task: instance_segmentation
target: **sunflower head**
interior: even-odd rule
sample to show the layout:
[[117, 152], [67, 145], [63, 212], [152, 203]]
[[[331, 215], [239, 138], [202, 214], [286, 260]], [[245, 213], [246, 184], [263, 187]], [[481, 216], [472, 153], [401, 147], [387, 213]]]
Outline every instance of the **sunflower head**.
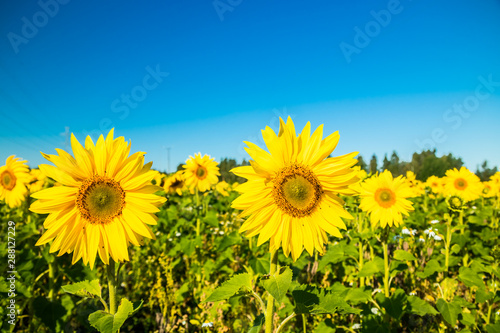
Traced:
[[448, 197], [447, 197], [446, 201], [449, 209], [455, 212], [459, 212], [464, 210], [463, 209], [465, 208], [465, 201], [461, 196], [457, 195], [452, 195]]
[[482, 190], [482, 186], [479, 178], [465, 167], [461, 167], [460, 171], [456, 169], [446, 171], [445, 184], [445, 195], [450, 196], [454, 195], [459, 196], [466, 201], [471, 201], [477, 199], [481, 194]]
[[25, 161], [15, 157], [15, 155], [11, 155], [6, 160], [6, 164], [0, 167], [0, 200], [4, 200], [9, 207], [14, 208], [20, 206], [23, 201], [25, 200], [27, 192], [27, 185], [30, 181], [29, 168]]
[[184, 175], [183, 171], [177, 171], [177, 172], [166, 179], [163, 186], [166, 192], [171, 193], [177, 193], [178, 195], [182, 195], [185, 185]]
[[406, 180], [401, 176], [394, 179], [390, 171], [386, 170], [378, 175], [373, 176], [367, 179], [360, 185], [361, 189], [360, 195], [361, 199], [360, 208], [370, 214], [371, 222], [374, 226], [379, 224], [383, 228], [387, 225], [392, 226], [393, 224], [397, 226], [402, 223], [403, 215], [408, 215], [408, 211], [413, 211], [413, 207], [411, 202], [407, 198], [412, 197], [413, 193]]
[[201, 192], [207, 191], [214, 185], [218, 182], [219, 171], [218, 164], [215, 160], [208, 155], [201, 156], [201, 153], [197, 153], [194, 157], [190, 156], [186, 161], [186, 165], [183, 165], [184, 171], [184, 178], [187, 186], [193, 189], [197, 189]]
[[155, 225], [157, 219], [154, 214], [166, 199], [154, 194], [161, 188], [150, 184], [157, 172], [150, 169], [152, 163], [144, 164], [144, 153], [138, 152], [130, 156], [130, 144], [121, 137], [114, 139], [112, 129], [105, 140], [101, 134], [96, 144], [87, 136], [84, 148], [72, 134], [71, 141], [73, 156], [63, 150], [57, 149], [58, 155], [41, 154], [55, 166], [43, 164], [38, 167], [46, 176], [55, 180], [59, 185], [36, 192], [31, 196], [37, 200], [29, 207], [31, 211], [41, 214], [49, 214], [44, 223], [45, 232], [35, 245], [42, 245], [51, 241], [50, 252], [59, 251], [59, 255], [73, 252], [73, 263], [81, 259], [93, 269], [97, 253], [105, 264], [109, 264], [109, 257], [118, 262], [128, 260], [128, 244], [143, 245], [143, 238], [154, 238], [154, 235], [147, 225]]
[[280, 117], [280, 128], [277, 135], [269, 126], [261, 132], [268, 151], [250, 142], [246, 142], [247, 146], [246, 151], [251, 157], [250, 166], [241, 166], [230, 171], [248, 180], [235, 189], [242, 194], [233, 201], [232, 207], [243, 210], [240, 216], [248, 217], [240, 229], [249, 237], [258, 236], [258, 245], [270, 240], [270, 251], [277, 251], [281, 246], [286, 256], [292, 255], [294, 262], [305, 249], [310, 255], [316, 250], [323, 253], [328, 233], [341, 238], [340, 229], [346, 228], [342, 218], [353, 218], [343, 208], [343, 202], [338, 195], [351, 195], [356, 192], [349, 187], [358, 181], [357, 172], [351, 167], [358, 162], [354, 158], [357, 152], [338, 157], [328, 158], [337, 145], [339, 138], [338, 131], [323, 139], [323, 125], [319, 126], [311, 135], [311, 126], [309, 122], [298, 136], [293, 122], [289, 117], [286, 123]]

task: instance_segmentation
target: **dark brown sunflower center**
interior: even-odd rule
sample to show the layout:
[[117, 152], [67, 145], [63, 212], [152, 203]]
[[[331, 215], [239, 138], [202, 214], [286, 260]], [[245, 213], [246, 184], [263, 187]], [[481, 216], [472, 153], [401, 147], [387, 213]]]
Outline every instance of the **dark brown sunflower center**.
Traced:
[[300, 217], [309, 216], [318, 205], [323, 194], [322, 188], [318, 179], [308, 168], [298, 165], [291, 165], [280, 170], [273, 181], [274, 184], [272, 194], [276, 205], [285, 213], [294, 217]]
[[206, 168], [204, 166], [198, 165], [196, 170], [196, 174], [197, 178], [201, 179], [202, 180], [206, 178], [207, 172]]
[[6, 170], [4, 171], [3, 171], [0, 177], [0, 180], [1, 184], [5, 189], [10, 191], [11, 190], [15, 187], [17, 178], [14, 175], [11, 171], [7, 170]]
[[459, 178], [455, 180], [454, 185], [456, 189], [461, 190], [465, 190], [467, 186], [467, 181], [462, 178]]
[[390, 207], [396, 202], [396, 198], [395, 193], [391, 190], [387, 188], [380, 188], [382, 189], [377, 189], [375, 193], [375, 199], [377, 203], [381, 206], [385, 208], [389, 208]]
[[103, 224], [111, 222], [113, 219], [121, 214], [125, 203], [125, 193], [119, 183], [111, 179], [99, 176], [95, 176], [84, 181], [80, 187], [77, 196], [76, 202], [79, 210], [84, 219], [91, 223], [96, 223]]
[[179, 179], [175, 179], [171, 184], [170, 187], [174, 189], [182, 187], [184, 182], [183, 181]]

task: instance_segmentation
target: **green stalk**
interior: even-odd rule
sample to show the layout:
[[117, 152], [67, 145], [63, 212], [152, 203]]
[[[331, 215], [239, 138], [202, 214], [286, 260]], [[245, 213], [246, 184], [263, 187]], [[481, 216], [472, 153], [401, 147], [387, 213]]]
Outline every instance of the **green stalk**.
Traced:
[[110, 315], [114, 315], [116, 311], [116, 286], [115, 267], [115, 263], [111, 257], [107, 266], [108, 287], [109, 291], [109, 305]]
[[201, 223], [200, 219], [199, 204], [200, 206], [199, 192], [197, 188], [195, 189], [196, 201], [196, 214], [197, 218], [196, 225], [196, 235], [199, 236], [200, 234], [200, 223]]
[[55, 282], [55, 257], [52, 262], [49, 265], [49, 292], [48, 297], [51, 302], [53, 302], [55, 299], [54, 294], [55, 294], [54, 290]]
[[[359, 245], [358, 246], [359, 250], [359, 254], [358, 265], [359, 271], [361, 271], [364, 265], [364, 246], [363, 241], [360, 237]], [[358, 225], [358, 232], [361, 234], [363, 231], [363, 220], [364, 222], [363, 216], [358, 215], [357, 213]], [[365, 281], [364, 277], [359, 277], [359, 287], [363, 287], [365, 282]]]
[[388, 246], [387, 241], [385, 238], [382, 243], [383, 248], [384, 260], [384, 268], [385, 272], [384, 277], [384, 289], [385, 295], [386, 297], [390, 297], [389, 286], [389, 275], [390, 271], [389, 270], [388, 251]]
[[[265, 316], [265, 333], [272, 333], [273, 331], [273, 324], [274, 304], [274, 300], [273, 296], [269, 293], [267, 301], [267, 306]], [[278, 268], [278, 252], [276, 251], [272, 251], [270, 257], [270, 276], [274, 275], [276, 272]]]
[[447, 227], [447, 231], [445, 243], [445, 267], [446, 269], [445, 274], [448, 275], [449, 261], [450, 252], [451, 238], [451, 222], [452, 218], [450, 217], [447, 221], [446, 225]]

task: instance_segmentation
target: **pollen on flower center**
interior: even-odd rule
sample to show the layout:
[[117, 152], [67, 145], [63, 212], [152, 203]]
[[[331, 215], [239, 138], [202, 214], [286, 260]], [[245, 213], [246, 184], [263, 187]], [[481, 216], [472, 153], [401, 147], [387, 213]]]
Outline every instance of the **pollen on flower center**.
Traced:
[[299, 165], [291, 165], [280, 170], [274, 179], [274, 185], [272, 193], [276, 205], [285, 213], [294, 217], [302, 217], [310, 215], [317, 206], [321, 199], [323, 192], [320, 183], [314, 174], [308, 169]]
[[16, 178], [9, 170], [5, 170], [1, 175], [0, 180], [3, 187], [8, 190], [12, 190], [15, 187], [16, 183]]
[[206, 178], [207, 172], [206, 168], [200, 165], [199, 164], [196, 170], [196, 175], [199, 179], [203, 179], [202, 180]]
[[467, 186], [467, 181], [461, 178], [459, 178], [455, 180], [454, 184], [456, 189], [460, 190], [464, 190]]
[[375, 199], [379, 205], [385, 208], [389, 208], [390, 207], [396, 202], [396, 198], [394, 193], [392, 190], [385, 188], [380, 188], [382, 189], [378, 189], [375, 193]]
[[89, 222], [103, 224], [111, 222], [114, 217], [121, 215], [125, 202], [125, 193], [119, 183], [111, 179], [99, 176], [95, 176], [84, 181], [79, 189], [76, 200], [78, 209], [84, 218]]

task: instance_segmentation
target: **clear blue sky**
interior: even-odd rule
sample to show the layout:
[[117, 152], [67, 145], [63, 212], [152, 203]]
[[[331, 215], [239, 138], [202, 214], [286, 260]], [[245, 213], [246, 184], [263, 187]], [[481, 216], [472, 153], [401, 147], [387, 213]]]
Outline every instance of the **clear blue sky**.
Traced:
[[500, 166], [500, 1], [431, 0], [371, 1], [264, 1], [260, 0], [172, 1], [120, 1], [82, 2], [63, 0], [20, 1], [10, 0], [0, 4], [0, 164], [12, 153], [27, 159], [32, 168], [45, 161], [39, 152], [54, 153], [56, 148], [65, 148], [65, 127], [83, 141], [86, 134], [105, 132], [113, 125], [116, 134], [132, 140], [132, 151], [144, 150], [156, 169], [167, 170], [167, 148], [170, 152], [170, 171], [198, 150], [219, 160], [224, 157], [248, 158], [243, 149], [243, 139], [261, 144], [260, 130], [268, 125], [278, 130], [277, 117], [291, 115], [299, 129], [309, 120], [314, 127], [325, 123], [325, 134], [340, 131], [340, 142], [334, 155], [358, 150], [367, 160], [374, 152], [380, 160], [395, 149], [403, 160], [408, 160], [413, 152], [432, 147], [440, 154], [452, 153], [463, 158], [467, 166], [473, 169], [485, 159], [492, 165]]

